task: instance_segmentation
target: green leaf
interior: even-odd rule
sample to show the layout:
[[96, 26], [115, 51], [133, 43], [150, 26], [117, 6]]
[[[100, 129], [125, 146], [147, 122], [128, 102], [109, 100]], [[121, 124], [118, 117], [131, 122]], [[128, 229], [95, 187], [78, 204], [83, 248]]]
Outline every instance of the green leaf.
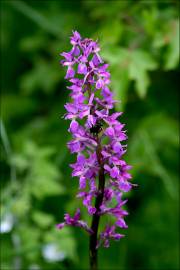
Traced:
[[117, 45], [111, 45], [109, 46], [105, 45], [101, 53], [102, 57], [107, 61], [108, 61], [110, 65], [117, 65], [116, 67], [118, 68], [120, 66], [126, 68], [128, 66], [129, 60], [129, 51], [126, 49], [122, 47], [118, 47]]
[[172, 21], [170, 25], [169, 43], [167, 51], [165, 55], [165, 69], [168, 70], [174, 69], [177, 65], [179, 61], [179, 20], [175, 21]]
[[[157, 147], [160, 146], [160, 141], [162, 145], [163, 144], [170, 144], [171, 146], [178, 147], [179, 145], [178, 126], [178, 124], [175, 120], [163, 113], [156, 113], [158, 114], [153, 114], [148, 116], [143, 119], [140, 126], [147, 130], [151, 137]], [[152, 130], [152, 126], [153, 128], [153, 133]]]
[[[16, 117], [22, 117], [23, 114], [24, 118], [26, 116], [31, 113], [32, 113], [35, 108], [36, 104], [36, 102], [27, 97], [21, 96], [21, 105], [20, 103], [20, 99], [18, 95], [16, 94], [4, 94], [2, 97], [1, 101], [1, 105], [2, 117], [6, 122], [6, 120], [8, 121]], [[15, 90], [16, 89], [12, 90], [15, 91]]]
[[58, 195], [65, 193], [63, 192], [65, 191], [63, 186], [52, 178], [48, 177], [48, 175], [43, 175], [45, 176], [38, 174], [40, 175], [33, 175], [32, 178], [29, 179], [29, 184], [30, 182], [31, 187], [29, 187], [32, 194], [39, 199], [42, 199], [47, 196]]
[[33, 69], [27, 73], [24, 74], [21, 79], [21, 88], [23, 92], [27, 94], [31, 94], [32, 92], [40, 90], [46, 93], [48, 93], [54, 90], [56, 85], [59, 80], [60, 76], [59, 75], [59, 71], [56, 64], [53, 67], [52, 63], [48, 63], [47, 61], [40, 59], [36, 59], [36, 63], [35, 64], [34, 69]]
[[69, 227], [65, 227], [61, 230], [60, 231], [55, 228], [48, 232], [46, 234], [44, 237], [46, 243], [52, 243], [56, 244], [59, 248], [59, 250], [64, 252], [67, 257], [75, 261], [77, 260], [76, 245], [76, 243], [72, 233], [72, 229]]
[[120, 69], [122, 68], [117, 69], [115, 66], [114, 69], [110, 69], [112, 70], [112, 84], [111, 82], [113, 92], [115, 93], [114, 98], [119, 102], [115, 103], [115, 105], [117, 110], [122, 110], [127, 101], [128, 88], [129, 84], [128, 70], [126, 69]]
[[54, 219], [52, 215], [42, 212], [38, 211], [34, 211], [32, 217], [32, 218], [37, 225], [42, 228], [46, 228], [50, 226], [54, 221]]
[[23, 148], [23, 152], [26, 156], [37, 159], [41, 159], [46, 160], [52, 156], [55, 152], [55, 151], [54, 147], [50, 146], [46, 146], [40, 147], [33, 142], [33, 141], [28, 140], [24, 143]]
[[[157, 63], [151, 55], [145, 51], [139, 49], [135, 50], [129, 50], [115, 46], [111, 46], [108, 48], [104, 48], [103, 56], [110, 63], [112, 71], [112, 84], [115, 89], [115, 93], [117, 98], [121, 97], [124, 103], [126, 100], [127, 91], [129, 84], [129, 80], [135, 80], [135, 88], [140, 98], [145, 98], [150, 81], [148, 71], [155, 70], [157, 67]], [[118, 109], [121, 107], [117, 105]]]
[[[139, 170], [144, 170], [151, 174], [159, 177], [163, 183], [164, 187], [173, 199], [177, 199], [177, 179], [175, 175], [171, 171], [166, 168], [161, 159], [158, 153], [163, 151], [164, 147], [169, 145], [178, 147], [178, 139], [177, 124], [172, 121], [166, 116], [162, 114], [155, 115], [144, 118], [137, 128], [137, 129], [130, 141], [128, 150], [129, 162], [134, 166], [133, 172], [134, 174], [139, 173]], [[158, 124], [162, 122], [162, 126]]]
[[21, 217], [25, 215], [27, 215], [28, 211], [29, 211], [31, 206], [30, 203], [30, 199], [28, 194], [21, 194], [23, 195], [19, 195], [16, 199], [17, 200], [14, 200], [12, 207], [12, 212], [17, 216]]
[[48, 42], [47, 38], [44, 36], [39, 34], [39, 35], [34, 36], [33, 34], [33, 36], [29, 36], [24, 38], [20, 41], [20, 45], [19, 46], [22, 51], [29, 52], [33, 52], [39, 50], [37, 49], [41, 49], [45, 46], [43, 45]]
[[157, 28], [159, 21], [158, 14], [159, 16], [157, 8], [155, 6], [151, 5], [152, 6], [148, 9], [143, 9], [142, 12], [142, 22], [143, 26], [148, 34], [153, 37], [158, 30]]
[[39, 26], [48, 32], [56, 36], [57, 38], [60, 34], [60, 32], [58, 27], [52, 23], [42, 14], [23, 1], [15, 0], [17, 1], [10, 1], [9, 5], [10, 4], [14, 8], [20, 12], [33, 21]]
[[104, 43], [107, 47], [107, 44], [114, 44], [118, 42], [121, 36], [122, 32], [122, 25], [121, 25], [119, 20], [110, 20], [112, 21], [107, 21], [105, 25], [103, 22], [103, 25], [101, 29], [93, 36], [98, 36], [101, 41], [102, 47]]
[[29, 167], [29, 163], [27, 159], [26, 160], [25, 156], [16, 154], [13, 154], [11, 158], [11, 163], [16, 167], [18, 171], [22, 171], [21, 172], [25, 170]]
[[146, 96], [148, 85], [149, 87], [150, 80], [148, 75], [148, 71], [151, 70], [153, 70], [157, 68], [157, 64], [153, 58], [150, 54], [144, 51], [140, 50], [135, 50], [130, 53], [131, 60], [129, 66], [129, 78], [133, 80], [135, 80], [135, 88], [140, 98], [144, 98]]
[[56, 165], [50, 158], [54, 154], [54, 150], [51, 146], [47, 147], [41, 147], [37, 145], [32, 141], [26, 141], [22, 146], [21, 153], [13, 155], [12, 159], [13, 163], [19, 171], [23, 176], [24, 182], [22, 189], [27, 190], [32, 194], [39, 199], [42, 199], [47, 196], [62, 194], [65, 191], [63, 185], [58, 181], [61, 179], [61, 175]]
[[122, 110], [127, 100], [127, 95], [129, 83], [130, 82], [129, 77], [129, 72], [128, 68], [130, 59], [129, 55], [129, 51], [123, 48], [122, 48], [115, 46], [109, 46], [111, 47], [106, 47], [103, 52], [103, 56], [110, 64], [111, 77], [111, 81], [112, 89], [115, 94], [115, 98], [118, 102], [117, 101], [116, 106], [117, 110], [121, 109]]
[[42, 243], [40, 240], [40, 236], [41, 232], [39, 228], [31, 225], [31, 226], [26, 222], [27, 223], [23, 222], [19, 224], [18, 223], [17, 232], [20, 237], [21, 244], [19, 249], [18, 252], [19, 253], [24, 256], [27, 260], [31, 261], [38, 260], [36, 259], [40, 256], [40, 252]]
[[152, 165], [151, 171], [160, 177], [164, 184], [164, 185], [168, 192], [172, 197], [177, 199], [178, 196], [177, 195], [175, 184], [172, 177], [168, 172], [163, 166], [161, 163], [160, 159], [157, 154], [154, 146], [153, 143], [150, 138], [149, 134], [145, 131], [144, 130], [141, 134], [141, 139], [142, 143], [144, 141], [145, 150], [145, 154], [149, 156], [151, 163], [150, 161], [151, 167]]

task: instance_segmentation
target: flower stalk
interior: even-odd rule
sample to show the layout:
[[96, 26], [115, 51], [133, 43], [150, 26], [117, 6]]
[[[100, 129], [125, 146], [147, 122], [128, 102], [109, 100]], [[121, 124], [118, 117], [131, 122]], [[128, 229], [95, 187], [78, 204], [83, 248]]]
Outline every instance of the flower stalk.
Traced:
[[98, 266], [97, 250], [98, 240], [98, 228], [100, 219], [100, 215], [96, 214], [100, 211], [101, 204], [102, 205], [104, 193], [105, 183], [105, 177], [103, 164], [101, 150], [101, 145], [98, 136], [97, 137], [97, 147], [96, 151], [98, 162], [100, 167], [99, 172], [99, 173], [98, 194], [96, 198], [95, 205], [96, 211], [93, 215], [92, 220], [91, 229], [93, 232], [94, 233], [90, 235], [89, 249], [90, 267], [91, 270], [96, 270]]
[[[71, 85], [66, 87], [70, 92], [70, 102], [65, 104], [66, 113], [65, 118], [71, 121], [68, 131], [72, 134], [72, 140], [68, 142], [68, 147], [71, 153], [77, 155], [76, 163], [69, 165], [73, 168], [72, 177], [79, 177], [79, 190], [76, 197], [82, 199], [82, 203], [87, 209], [88, 213], [92, 218], [91, 226], [81, 219], [80, 209], [77, 210], [72, 218], [67, 212], [64, 216], [64, 221], [56, 226], [61, 229], [65, 226], [75, 226], [83, 228], [90, 236], [89, 248], [90, 264], [91, 270], [97, 270], [97, 251], [100, 246], [109, 247], [111, 240], [120, 240], [124, 235], [117, 232], [116, 229], [123, 229], [128, 228], [124, 219], [128, 212], [122, 208], [127, 201], [121, 198], [126, 192], [130, 191], [133, 185], [130, 181], [131, 177], [128, 171], [131, 167], [124, 161], [123, 156], [126, 152], [127, 145], [123, 142], [128, 139], [123, 124], [119, 122], [118, 117], [123, 113], [119, 112], [111, 112], [114, 108], [115, 101], [113, 95], [108, 86], [110, 82], [110, 74], [107, 70], [108, 66], [102, 59], [99, 53], [100, 49], [98, 43], [88, 38], [83, 39], [79, 33], [75, 30], [70, 40], [73, 48], [68, 52], [64, 52], [60, 55], [65, 58], [61, 62], [63, 66], [67, 66], [67, 72], [65, 77]], [[101, 217], [103, 230], [99, 233], [99, 225]], [[114, 221], [107, 221], [106, 216], [113, 216]], [[92, 204], [95, 199], [95, 205]]]

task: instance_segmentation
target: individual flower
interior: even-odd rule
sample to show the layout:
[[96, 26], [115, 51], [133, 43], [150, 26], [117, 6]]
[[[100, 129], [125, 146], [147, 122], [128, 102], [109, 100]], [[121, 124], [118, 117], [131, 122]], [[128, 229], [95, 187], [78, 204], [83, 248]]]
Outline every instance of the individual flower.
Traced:
[[100, 235], [100, 239], [97, 245], [97, 249], [101, 244], [106, 248], [108, 248], [110, 244], [110, 239], [117, 240], [118, 240], [125, 236], [121, 234], [115, 232], [115, 228], [116, 228], [115, 226], [111, 226], [107, 225], [103, 232]]
[[91, 234], [92, 232], [91, 228], [88, 227], [87, 223], [81, 220], [80, 219], [80, 209], [77, 209], [76, 213], [75, 213], [74, 217], [70, 217], [70, 215], [69, 214], [65, 214], [64, 217], [64, 222], [56, 225], [58, 229], [62, 229], [65, 225], [74, 226], [80, 227], [84, 229], [89, 233]]

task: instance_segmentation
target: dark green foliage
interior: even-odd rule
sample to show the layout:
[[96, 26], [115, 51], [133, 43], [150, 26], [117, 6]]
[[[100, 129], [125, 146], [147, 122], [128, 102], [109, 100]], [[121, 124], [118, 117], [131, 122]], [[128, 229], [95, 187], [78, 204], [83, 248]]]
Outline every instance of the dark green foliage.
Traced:
[[[69, 139], [68, 123], [61, 118], [65, 114], [64, 105], [68, 99], [68, 92], [64, 78], [65, 71], [59, 64], [59, 53], [69, 49], [69, 38], [72, 30], [78, 30], [83, 36], [98, 39], [102, 49], [101, 54], [108, 63], [112, 76], [111, 86], [117, 100], [123, 100], [117, 104], [116, 110], [123, 110], [122, 122], [126, 123], [129, 137], [127, 159], [132, 166], [133, 182], [139, 184], [128, 196], [129, 215], [126, 220], [130, 228], [125, 232], [127, 236], [117, 243], [113, 243], [109, 249], [100, 249], [100, 269], [125, 269], [173, 270], [178, 269], [178, 194], [178, 116], [179, 38], [178, 1], [35, 1], [5, 0], [1, 3], [1, 87], [2, 91], [1, 96], [1, 208], [2, 223], [9, 219], [13, 226], [9, 232], [1, 234], [1, 270], [52, 269], [88, 269], [88, 236], [79, 229], [66, 228], [59, 232], [54, 226], [62, 221], [64, 212], [68, 211], [72, 212], [82, 203], [74, 197], [78, 185], [76, 179], [72, 179], [69, 165], [75, 159], [67, 150], [66, 143]], [[43, 257], [42, 249], [47, 244], [54, 244], [64, 257], [58, 262], [51, 262]], [[84, 219], [89, 218], [83, 209]]]

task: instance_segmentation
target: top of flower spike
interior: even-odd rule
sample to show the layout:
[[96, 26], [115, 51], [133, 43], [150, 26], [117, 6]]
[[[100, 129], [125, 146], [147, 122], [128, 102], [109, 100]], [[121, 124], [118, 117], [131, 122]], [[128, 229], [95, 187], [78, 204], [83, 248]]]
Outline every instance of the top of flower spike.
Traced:
[[[103, 63], [102, 59], [101, 58], [98, 53], [100, 49], [98, 44], [94, 41], [91, 39], [85, 38], [87, 39], [82, 39], [80, 35], [77, 31], [73, 31], [73, 35], [70, 39], [73, 46], [72, 50], [68, 53], [64, 52], [60, 54], [66, 59], [61, 61], [61, 62], [64, 66], [68, 66], [68, 70], [65, 78], [67, 79], [72, 78], [74, 77], [75, 73], [72, 67], [74, 65], [78, 63], [79, 63], [78, 68], [78, 73], [81, 74], [86, 74], [86, 78], [88, 75], [88, 70], [86, 64], [89, 60], [89, 67], [91, 67], [91, 69], [96, 69], [99, 63]], [[93, 58], [91, 60], [87, 58], [93, 53], [94, 54]], [[100, 86], [100, 82], [99, 80], [99, 84]]]
[[81, 39], [81, 35], [76, 31], [72, 31], [73, 33], [73, 35], [70, 39], [71, 44], [74, 45], [78, 44], [78, 43]]

